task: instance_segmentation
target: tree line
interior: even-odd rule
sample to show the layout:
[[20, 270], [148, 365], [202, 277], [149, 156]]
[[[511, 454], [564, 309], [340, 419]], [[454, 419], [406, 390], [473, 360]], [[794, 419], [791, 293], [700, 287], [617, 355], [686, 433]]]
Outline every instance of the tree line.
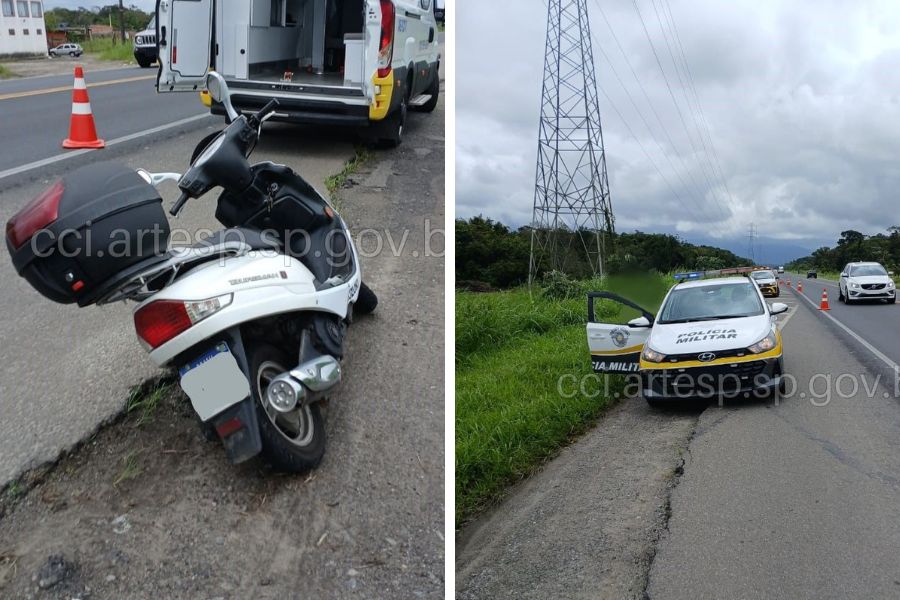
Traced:
[[[45, 24], [48, 31], [52, 31], [63, 25], [70, 27], [84, 27], [92, 25], [108, 25], [112, 23], [114, 29], [118, 29], [119, 23], [119, 7], [118, 3], [99, 7], [95, 11], [81, 6], [77, 9], [57, 8], [47, 9], [44, 14]], [[141, 31], [146, 27], [152, 17], [152, 13], [148, 13], [133, 5], [124, 8], [123, 17], [125, 29], [129, 31]]]
[[[458, 282], [480, 282], [499, 289], [513, 287], [527, 282], [530, 256], [531, 228], [512, 229], [501, 223], [478, 215], [467, 220], [457, 219], [455, 240], [456, 256], [456, 277]], [[712, 270], [730, 267], [752, 265], [751, 261], [726, 250], [709, 246], [691, 244], [674, 235], [647, 233], [636, 231], [632, 233], [617, 233], [606, 241], [607, 253], [604, 263], [607, 272], [614, 273], [656, 271], [662, 273], [675, 271]], [[569, 271], [577, 277], [591, 274], [586, 257], [579, 255], [579, 242], [560, 246], [570, 248], [567, 263], [573, 266]], [[577, 236], [575, 232], [558, 232], [562, 236]]]
[[834, 247], [822, 247], [816, 250], [809, 256], [798, 259], [785, 265], [787, 269], [799, 271], [808, 270], [831, 271], [838, 272], [849, 262], [866, 261], [879, 262], [889, 270], [897, 272], [900, 267], [900, 226], [891, 226], [885, 232], [872, 235], [867, 235], [854, 230], [847, 230], [842, 232]]

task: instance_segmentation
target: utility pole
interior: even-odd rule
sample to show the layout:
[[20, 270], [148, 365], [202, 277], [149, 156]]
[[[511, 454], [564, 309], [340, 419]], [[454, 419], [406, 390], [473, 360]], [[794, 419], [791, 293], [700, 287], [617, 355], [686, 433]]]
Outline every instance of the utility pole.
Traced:
[[549, 0], [534, 199], [529, 272], [529, 288], [541, 271], [549, 270], [568, 271], [576, 256], [585, 259], [593, 275], [603, 276], [605, 254], [614, 234], [614, 218], [611, 206], [586, 0]]
[[125, 34], [124, 13], [123, 0], [119, 0], [119, 26], [121, 39], [123, 44], [125, 43]]

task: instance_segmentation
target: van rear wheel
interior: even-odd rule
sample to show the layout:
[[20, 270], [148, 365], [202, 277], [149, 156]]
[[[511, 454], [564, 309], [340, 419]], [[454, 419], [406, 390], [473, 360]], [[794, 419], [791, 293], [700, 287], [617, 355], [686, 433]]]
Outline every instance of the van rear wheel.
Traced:
[[402, 136], [407, 114], [407, 102], [405, 96], [401, 101], [400, 105], [380, 124], [383, 129], [379, 130], [378, 145], [384, 148], [397, 148], [402, 142]]

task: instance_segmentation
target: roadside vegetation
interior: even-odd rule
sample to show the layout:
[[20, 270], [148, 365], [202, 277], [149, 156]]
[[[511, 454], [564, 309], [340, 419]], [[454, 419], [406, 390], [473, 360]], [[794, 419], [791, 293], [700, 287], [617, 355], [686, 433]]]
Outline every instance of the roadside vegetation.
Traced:
[[94, 55], [101, 60], [115, 61], [127, 63], [131, 63], [135, 62], [133, 54], [133, 46], [130, 40], [123, 43], [119, 41], [114, 44], [112, 38], [95, 38], [92, 40], [86, 40], [81, 44], [85, 53]]
[[11, 78], [17, 76], [9, 68], [1, 64], [0, 65], [0, 79], [4, 79]]
[[[549, 273], [531, 295], [525, 287], [487, 293], [457, 291], [456, 298], [456, 516], [457, 525], [500, 498], [508, 486], [523, 478], [577, 435], [585, 431], [622, 391], [626, 380], [620, 376], [589, 378], [586, 387], [589, 393], [563, 397], [559, 388], [560, 376], [568, 376], [567, 382], [578, 381], [592, 373], [585, 332], [587, 291], [606, 289], [620, 294], [655, 312], [672, 279], [663, 275], [609, 277], [605, 280], [574, 281], [558, 273]], [[623, 323], [639, 313], [603, 299], [594, 305], [597, 318]]]
[[881, 263], [887, 270], [900, 274], [900, 226], [895, 225], [887, 228], [885, 232], [869, 235], [853, 230], [841, 231], [841, 236], [833, 247], [822, 247], [816, 250], [809, 256], [798, 259], [785, 265], [785, 270], [801, 272], [804, 276], [809, 269], [817, 270], [819, 277], [837, 280], [841, 269], [849, 262], [864, 261], [873, 261]]

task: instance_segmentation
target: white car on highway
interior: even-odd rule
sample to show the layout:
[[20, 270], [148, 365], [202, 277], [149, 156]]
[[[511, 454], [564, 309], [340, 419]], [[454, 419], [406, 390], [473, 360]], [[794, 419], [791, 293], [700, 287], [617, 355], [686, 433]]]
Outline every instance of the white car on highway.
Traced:
[[849, 304], [858, 300], [878, 299], [891, 303], [896, 302], [896, 289], [893, 280], [883, 266], [876, 262], [851, 262], [846, 265], [841, 273], [839, 283], [839, 300]]
[[[671, 288], [663, 301], [658, 316], [654, 315], [626, 300], [608, 292], [592, 292], [589, 296], [587, 335], [595, 372], [640, 374], [642, 395], [651, 406], [688, 398], [715, 398], [745, 396], [770, 396], [784, 391], [782, 340], [774, 316], [788, 311], [788, 305], [780, 303], [767, 304], [757, 286], [744, 276], [679, 283]], [[623, 325], [595, 322], [593, 304], [595, 298], [605, 298], [639, 309], [643, 315]]]

